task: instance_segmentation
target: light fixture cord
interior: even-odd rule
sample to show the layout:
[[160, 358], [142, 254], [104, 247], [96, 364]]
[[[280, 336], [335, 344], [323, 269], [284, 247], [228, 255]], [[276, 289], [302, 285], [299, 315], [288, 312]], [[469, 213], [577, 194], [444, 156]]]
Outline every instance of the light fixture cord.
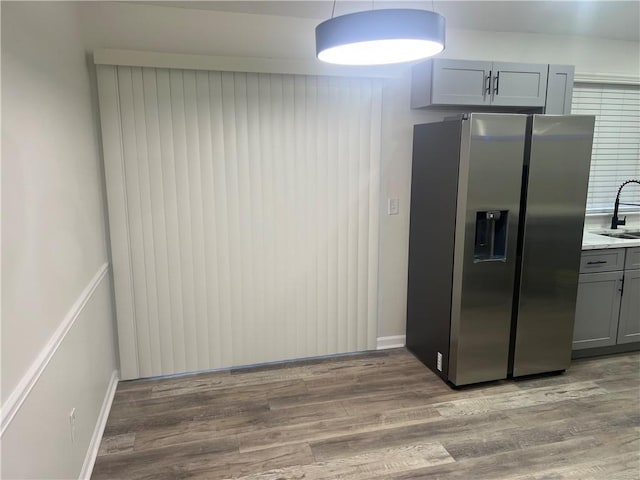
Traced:
[[435, 5], [434, 0], [431, 0], [432, 6], [432, 11], [435, 12]]
[[334, 0], [333, 3], [331, 17], [332, 19], [334, 16], [334, 15], [336, 4], [336, 0]]

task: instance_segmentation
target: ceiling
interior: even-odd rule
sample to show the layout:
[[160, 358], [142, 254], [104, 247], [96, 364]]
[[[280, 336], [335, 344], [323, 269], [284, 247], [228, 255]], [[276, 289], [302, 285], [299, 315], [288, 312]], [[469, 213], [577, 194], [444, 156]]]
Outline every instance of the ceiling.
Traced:
[[[335, 16], [373, 8], [407, 8], [432, 9], [445, 16], [448, 27], [486, 31], [534, 33], [587, 36], [621, 40], [640, 41], [640, 1], [635, 0], [619, 1], [596, 0], [582, 1], [518, 1], [449, 0], [425, 1], [367, 1], [335, 0]], [[310, 18], [321, 20], [330, 18], [334, 0], [320, 1], [272, 1], [268, 0], [238, 1], [163, 1], [135, 2], [183, 8]]]

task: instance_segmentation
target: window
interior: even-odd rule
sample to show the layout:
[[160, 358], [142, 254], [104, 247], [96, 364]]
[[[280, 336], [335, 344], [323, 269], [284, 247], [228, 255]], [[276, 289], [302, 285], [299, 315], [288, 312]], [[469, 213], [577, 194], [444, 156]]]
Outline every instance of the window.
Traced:
[[[640, 179], [640, 85], [627, 85], [576, 83], [574, 87], [572, 109], [572, 114], [591, 114], [596, 115], [593, 149], [587, 201], [587, 213], [611, 212], [618, 189], [626, 179]], [[633, 185], [626, 186], [621, 195], [621, 202], [640, 205], [640, 185]], [[620, 205], [620, 211], [640, 211], [640, 206]]]

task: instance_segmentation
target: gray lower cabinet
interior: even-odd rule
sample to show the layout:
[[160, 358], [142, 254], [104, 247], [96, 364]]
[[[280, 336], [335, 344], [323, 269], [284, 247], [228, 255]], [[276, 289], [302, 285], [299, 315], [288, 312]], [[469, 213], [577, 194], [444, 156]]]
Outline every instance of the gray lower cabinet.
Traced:
[[578, 350], [640, 342], [640, 260], [640, 247], [586, 251], [582, 253], [577, 297], [573, 344], [573, 350]]
[[624, 290], [621, 303], [619, 321], [617, 340], [618, 344], [636, 342], [640, 342], [640, 270], [626, 270], [624, 273]]
[[636, 247], [632, 248], [626, 248], [626, 254], [624, 266], [625, 270], [631, 270], [640, 269], [640, 247]]
[[615, 272], [580, 274], [579, 280], [574, 331], [573, 346], [574, 350], [615, 345], [617, 336], [620, 307], [623, 271]]

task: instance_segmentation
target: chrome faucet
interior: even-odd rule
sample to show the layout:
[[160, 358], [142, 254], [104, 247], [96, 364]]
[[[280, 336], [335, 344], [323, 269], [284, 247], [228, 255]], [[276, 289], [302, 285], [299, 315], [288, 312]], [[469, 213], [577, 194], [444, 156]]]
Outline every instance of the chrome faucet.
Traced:
[[[618, 213], [620, 202], [620, 194], [624, 186], [630, 183], [635, 183], [640, 184], [640, 180], [636, 179], [632, 179], [624, 182], [622, 184], [619, 188], [616, 196], [614, 210], [611, 223], [611, 229], [617, 229], [618, 226], [626, 224], [626, 216], [621, 220], [618, 219]], [[633, 205], [640, 206], [640, 204], [627, 203], [623, 203], [623, 205]]]

